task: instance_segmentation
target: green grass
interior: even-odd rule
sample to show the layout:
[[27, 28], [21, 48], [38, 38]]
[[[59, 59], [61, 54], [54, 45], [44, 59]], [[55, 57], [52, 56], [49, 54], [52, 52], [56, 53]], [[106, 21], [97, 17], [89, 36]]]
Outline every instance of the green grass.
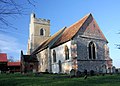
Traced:
[[85, 81], [83, 77], [77, 78], [63, 78], [64, 76], [63, 74], [61, 78], [61, 75], [60, 77], [57, 75], [53, 75], [47, 74], [38, 76], [30, 75], [13, 74], [0, 74], [0, 86], [119, 86], [120, 84], [120, 75], [110, 75], [100, 76], [96, 76], [88, 77]]

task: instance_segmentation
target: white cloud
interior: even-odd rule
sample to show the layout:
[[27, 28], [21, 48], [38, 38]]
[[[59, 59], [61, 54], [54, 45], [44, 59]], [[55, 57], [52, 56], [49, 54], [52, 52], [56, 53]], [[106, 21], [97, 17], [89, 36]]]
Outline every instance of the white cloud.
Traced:
[[7, 53], [9, 58], [9, 56], [13, 56], [15, 60], [19, 60], [20, 58], [19, 59], [20, 55], [20, 51], [22, 50], [26, 50], [26, 45], [24, 45], [18, 42], [17, 38], [4, 34], [0, 34], [0, 49], [3, 53]]

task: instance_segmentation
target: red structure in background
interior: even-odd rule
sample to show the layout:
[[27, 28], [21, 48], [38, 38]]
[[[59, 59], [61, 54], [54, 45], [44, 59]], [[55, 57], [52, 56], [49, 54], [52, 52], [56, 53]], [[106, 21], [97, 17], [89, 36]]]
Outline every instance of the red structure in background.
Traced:
[[0, 72], [6, 72], [7, 70], [7, 62], [8, 62], [7, 58], [7, 54], [5, 53], [0, 53]]
[[20, 72], [20, 62], [9, 62], [7, 63], [8, 71], [13, 73], [16, 72]]
[[7, 54], [5, 53], [0, 53], [0, 62], [3, 63], [8, 61], [7, 58]]
[[7, 72], [5, 71], [14, 72], [12, 73], [16, 72], [20, 72], [20, 62], [8, 62], [7, 55], [6, 53], [0, 53], [0, 72]]

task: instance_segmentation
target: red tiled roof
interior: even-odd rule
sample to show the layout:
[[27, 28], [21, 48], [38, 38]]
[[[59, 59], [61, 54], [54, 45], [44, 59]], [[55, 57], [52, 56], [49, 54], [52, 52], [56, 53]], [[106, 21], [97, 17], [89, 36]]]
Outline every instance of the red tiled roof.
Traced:
[[10, 66], [20, 66], [20, 62], [8, 62], [7, 65]]
[[54, 46], [58, 46], [60, 44], [68, 41], [73, 38], [81, 27], [87, 19], [91, 14], [89, 14], [87, 15], [80, 20], [69, 27], [65, 29], [65, 30], [61, 36], [56, 42], [54, 45]]
[[[55, 43], [53, 46], [54, 47], [66, 42], [72, 39], [77, 33], [81, 28], [83, 25], [87, 20], [90, 16], [92, 16], [91, 12], [90, 14], [89, 14], [85, 16], [80, 20], [69, 27], [65, 29], [61, 36]], [[107, 41], [101, 30], [99, 29], [101, 35], [103, 39]]]
[[[44, 41], [41, 45], [32, 52], [32, 54], [35, 54], [44, 49], [47, 48], [49, 43], [53, 40], [60, 34], [62, 33], [62, 35], [61, 35], [59, 39], [58, 37], [58, 40], [54, 43], [53, 47], [60, 44], [65, 42], [71, 39], [78, 31], [82, 25], [89, 16], [90, 15], [92, 14], [89, 14], [84, 17], [79, 21], [67, 28], [65, 28], [59, 31], [52, 36], [48, 39]], [[62, 31], [64, 31], [63, 34]], [[65, 29], [66, 30], [64, 30], [64, 29]], [[74, 30], [73, 31], [73, 29], [74, 29]]]
[[[64, 30], [59, 31], [48, 39], [43, 42], [38, 48], [34, 50], [32, 54], [35, 54], [48, 47], [49, 43], [53, 40], [60, 34], [61, 34], [59, 38], [56, 40], [55, 41], [55, 42], [52, 47], [55, 47], [70, 40], [74, 37], [83, 25], [90, 16], [92, 16], [92, 14], [89, 14], [85, 16], [80, 20], [69, 27], [67, 28], [63, 31]], [[106, 40], [106, 39], [103, 34], [101, 30], [99, 30], [101, 35], [104, 40]]]
[[0, 53], [0, 62], [7, 62], [7, 54], [5, 53]]

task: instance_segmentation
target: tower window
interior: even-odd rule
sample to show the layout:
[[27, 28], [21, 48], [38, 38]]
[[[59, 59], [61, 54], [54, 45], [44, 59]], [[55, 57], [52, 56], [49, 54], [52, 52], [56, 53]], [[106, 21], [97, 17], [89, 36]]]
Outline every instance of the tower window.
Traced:
[[69, 58], [69, 50], [67, 44], [65, 47], [65, 60], [68, 60]]
[[40, 29], [40, 35], [42, 35], [43, 37], [44, 33], [44, 29], [42, 29], [44, 28]]
[[89, 45], [89, 59], [96, 59], [96, 55], [95, 46], [93, 42], [90, 42]]
[[57, 51], [53, 50], [53, 62], [56, 62], [56, 52]]

